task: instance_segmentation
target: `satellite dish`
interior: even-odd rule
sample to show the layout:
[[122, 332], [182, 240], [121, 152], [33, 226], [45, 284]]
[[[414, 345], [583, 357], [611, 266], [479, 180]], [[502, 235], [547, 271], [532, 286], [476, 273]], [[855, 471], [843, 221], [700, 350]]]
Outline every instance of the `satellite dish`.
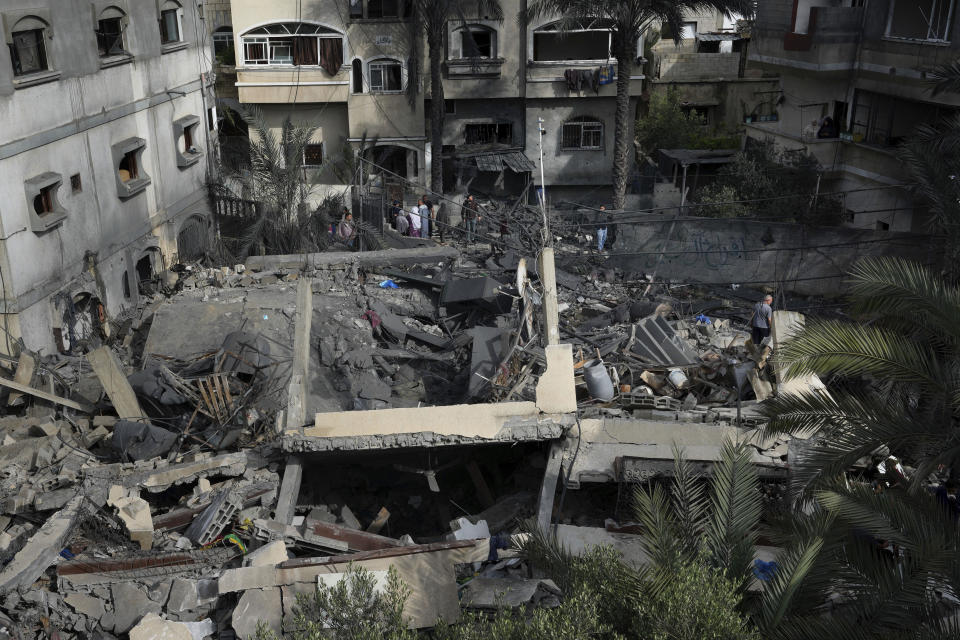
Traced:
[[516, 281], [517, 290], [522, 295], [525, 289], [525, 286], [528, 280], [526, 264], [526, 258], [520, 258], [518, 262]]

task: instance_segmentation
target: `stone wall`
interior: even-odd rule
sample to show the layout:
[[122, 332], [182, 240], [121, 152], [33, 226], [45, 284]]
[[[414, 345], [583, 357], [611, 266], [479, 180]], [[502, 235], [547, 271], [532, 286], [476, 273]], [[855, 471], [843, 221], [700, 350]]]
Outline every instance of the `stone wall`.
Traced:
[[[623, 270], [653, 274], [678, 283], [697, 282], [727, 285], [733, 283], [754, 288], [770, 285], [802, 295], [838, 296], [844, 292], [844, 276], [859, 257], [871, 255], [900, 256], [929, 264], [936, 263], [941, 252], [934, 247], [930, 238], [919, 234], [880, 232], [840, 227], [815, 227], [741, 219], [681, 218], [669, 234], [673, 217], [671, 213], [645, 218], [643, 223], [621, 223], [611, 254], [610, 262]], [[660, 251], [666, 252], [658, 267]]]

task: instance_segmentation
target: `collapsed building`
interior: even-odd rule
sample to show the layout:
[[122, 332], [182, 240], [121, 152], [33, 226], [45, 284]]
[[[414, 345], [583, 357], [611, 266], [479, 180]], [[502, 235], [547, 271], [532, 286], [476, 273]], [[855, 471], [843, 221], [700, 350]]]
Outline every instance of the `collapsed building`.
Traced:
[[[4, 397], [0, 534], [0, 627], [11, 637], [32, 637], [46, 625], [62, 637], [154, 637], [163, 632], [249, 639], [261, 621], [277, 631], [291, 630], [297, 596], [339, 580], [350, 565], [364, 567], [381, 580], [392, 567], [412, 590], [404, 613], [417, 629], [457, 620], [462, 609], [489, 610], [510, 591], [511, 607], [553, 602], [562, 596], [553, 584], [519, 572], [508, 541], [528, 524], [551, 530], [573, 550], [611, 543], [631, 562], [644, 563], [627, 499], [631, 487], [671, 475], [674, 442], [707, 474], [726, 438], [750, 441], [770, 501], [779, 499], [792, 443], [761, 439], [755, 404], [776, 390], [769, 348], [749, 344], [736, 294], [725, 300], [674, 298], [616, 274], [555, 268], [549, 248], [539, 262], [521, 253], [424, 246], [372, 252], [253, 257], [232, 268], [189, 267], [163, 278], [169, 287], [138, 305], [135, 315], [81, 355], [42, 355], [24, 348], [0, 376]], [[784, 313], [776, 324], [789, 332], [801, 317]], [[780, 393], [824, 388], [812, 378]]]

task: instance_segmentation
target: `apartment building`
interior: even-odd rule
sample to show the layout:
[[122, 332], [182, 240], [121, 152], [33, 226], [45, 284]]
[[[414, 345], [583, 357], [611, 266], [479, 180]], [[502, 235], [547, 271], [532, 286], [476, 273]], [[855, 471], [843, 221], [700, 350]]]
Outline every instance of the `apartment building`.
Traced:
[[1, 350], [9, 354], [17, 337], [31, 350], [79, 352], [109, 334], [111, 325], [136, 306], [140, 293], [163, 268], [204, 251], [209, 208], [205, 196], [209, 129], [214, 124], [203, 82], [210, 63], [200, 44], [204, 28], [195, 2], [163, 0], [6, 0], [0, 8], [0, 18], [7, 46], [0, 50], [0, 213], [0, 278], [3, 297]]
[[897, 155], [897, 147], [919, 123], [932, 123], [960, 108], [960, 97], [954, 94], [932, 95], [926, 77], [929, 67], [957, 59], [959, 46], [955, 0], [765, 0], [759, 4], [748, 61], [767, 74], [779, 76], [780, 90], [769, 98], [778, 120], [747, 124], [749, 136], [757, 138], [772, 136], [786, 149], [806, 149], [813, 153], [824, 168], [824, 191], [859, 190], [844, 197], [852, 226], [895, 231], [923, 231], [926, 215], [915, 205], [907, 189], [893, 187], [910, 181]]
[[676, 42], [668, 26], [658, 27], [659, 39], [649, 48], [648, 89], [651, 96], [674, 89], [678, 91], [685, 108], [699, 116], [706, 127], [734, 132], [740, 130], [744, 122], [767, 121], [772, 113], [769, 97], [778, 89], [778, 79], [765, 77], [761, 70], [747, 68], [747, 57], [750, 49], [751, 23], [727, 16], [717, 10], [704, 9], [686, 14], [680, 41]]
[[[313, 148], [308, 149], [309, 163], [319, 169], [318, 193], [342, 188], [342, 169], [350, 153], [363, 157], [362, 172], [428, 185], [432, 162], [429, 138], [429, 67], [425, 39], [405, 0], [280, 0], [270, 3], [247, 0], [231, 0], [239, 102], [259, 105], [272, 125], [279, 128], [287, 117], [318, 127]], [[610, 184], [613, 147], [616, 62], [611, 59], [612, 31], [602, 20], [589, 20], [561, 36], [555, 17], [521, 27], [516, 17], [527, 8], [524, 0], [502, 0], [503, 19], [485, 15], [466, 15], [448, 23], [443, 64], [445, 122], [443, 147], [446, 191], [475, 190], [513, 192], [533, 171], [539, 184], [539, 118], [544, 119], [544, 176], [552, 194], [602, 193]], [[641, 59], [629, 70], [632, 96], [639, 97], [643, 85]]]

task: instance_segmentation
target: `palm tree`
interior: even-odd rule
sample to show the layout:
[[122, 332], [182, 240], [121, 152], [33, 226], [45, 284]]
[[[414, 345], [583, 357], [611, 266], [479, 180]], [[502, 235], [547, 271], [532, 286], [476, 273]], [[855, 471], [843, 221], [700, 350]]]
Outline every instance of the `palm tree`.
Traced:
[[[252, 214], [244, 219], [238, 246], [231, 258], [242, 259], [254, 251], [282, 254], [319, 251], [327, 245], [326, 231], [318, 221], [320, 217], [310, 212], [308, 200], [317, 174], [305, 166], [305, 151], [316, 131], [316, 127], [296, 125], [288, 117], [277, 132], [266, 120], [262, 110], [252, 105], [243, 105], [238, 111], [249, 127], [249, 163], [227, 174], [222, 182], [212, 185], [215, 197], [241, 198], [252, 205]], [[330, 207], [320, 207], [325, 211]]]
[[630, 148], [634, 140], [634, 119], [630, 113], [630, 74], [638, 55], [637, 42], [651, 23], [657, 21], [670, 26], [675, 41], [679, 43], [684, 15], [706, 9], [715, 9], [728, 14], [736, 13], [744, 17], [752, 16], [753, 0], [533, 0], [526, 13], [527, 23], [538, 17], [561, 16], [560, 29], [569, 28], [586, 19], [607, 19], [612, 25], [615, 47], [614, 56], [617, 61], [617, 82], [614, 149], [612, 174], [614, 188], [613, 209], [623, 209], [628, 178]]
[[[786, 434], [813, 438], [814, 446], [791, 465], [792, 489], [797, 502], [780, 573], [765, 598], [759, 624], [767, 637], [800, 638], [829, 636], [873, 639], [894, 630], [913, 637], [945, 637], [951, 626], [945, 619], [941, 594], [960, 593], [960, 535], [955, 521], [926, 488], [927, 477], [941, 469], [960, 470], [960, 288], [940, 278], [927, 268], [901, 259], [876, 258], [859, 261], [850, 275], [850, 312], [861, 321], [814, 320], [775, 353], [775, 365], [792, 377], [812, 373], [834, 377], [829, 394], [782, 395], [766, 401], [761, 408], [770, 421], [763, 427], [764, 437]], [[874, 486], [845, 474], [858, 460], [888, 449], [916, 470], [884, 490], [884, 482]], [[830, 619], [823, 618], [827, 592], [837, 597]]]
[[[442, 76], [442, 62], [444, 57], [447, 26], [450, 21], [455, 20], [466, 23], [466, 16], [476, 14], [490, 16], [497, 20], [502, 19], [502, 11], [497, 0], [411, 0], [415, 21], [421, 25], [427, 41], [429, 57], [431, 97], [430, 111], [431, 129], [430, 135], [432, 160], [431, 173], [431, 189], [438, 194], [443, 194], [443, 131], [445, 119], [444, 92]], [[472, 38], [467, 29], [468, 42]]]

